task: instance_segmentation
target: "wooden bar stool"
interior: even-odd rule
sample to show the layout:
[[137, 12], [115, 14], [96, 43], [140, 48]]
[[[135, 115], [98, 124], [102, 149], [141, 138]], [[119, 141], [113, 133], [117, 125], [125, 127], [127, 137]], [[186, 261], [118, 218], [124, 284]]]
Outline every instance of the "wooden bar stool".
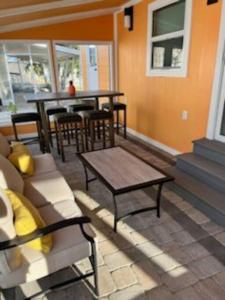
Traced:
[[53, 142], [52, 135], [56, 132], [55, 127], [53, 128], [52, 129], [50, 117], [58, 113], [66, 113], [67, 111], [67, 109], [65, 107], [61, 106], [53, 106], [48, 108], [47, 107], [46, 112], [48, 125], [48, 129], [49, 139], [51, 145], [53, 148]]
[[[61, 154], [62, 160], [64, 163], [65, 161], [64, 146], [65, 136], [67, 140], [67, 145], [72, 145], [71, 142], [74, 138], [76, 143], [72, 144], [76, 146], [76, 148], [77, 152], [83, 152], [84, 150], [84, 145], [83, 128], [82, 117], [76, 113], [69, 112], [65, 113], [58, 113], [54, 115], [54, 120], [55, 124], [56, 134], [57, 149], [59, 154]], [[81, 147], [81, 151], [80, 150]]]
[[[85, 142], [86, 150], [89, 151], [89, 141], [91, 145], [91, 151], [93, 151], [96, 143], [102, 143], [102, 147], [106, 149], [106, 131], [108, 128], [109, 134], [109, 139], [111, 147], [113, 146], [113, 135], [114, 133], [112, 129], [108, 124], [112, 120], [113, 116], [113, 113], [109, 111], [97, 110], [93, 110], [89, 111], [84, 111], [79, 114], [82, 115], [84, 123], [85, 133]], [[97, 139], [96, 136], [96, 129], [98, 134], [97, 135]]]
[[[17, 141], [22, 141], [27, 144], [35, 142], [38, 142], [40, 146], [40, 149], [43, 153], [44, 151], [44, 145], [42, 132], [41, 127], [41, 121], [40, 116], [38, 113], [32, 112], [28, 112], [24, 113], [19, 113], [13, 114], [11, 115], [11, 119], [13, 127], [13, 130], [16, 142]], [[29, 122], [34, 122], [36, 123], [37, 131], [37, 136], [24, 138], [19, 138], [17, 130], [17, 124], [26, 123], [31, 123]]]
[[[117, 112], [116, 113], [116, 118], [115, 122], [116, 126], [116, 130], [117, 134], [119, 134], [119, 130], [121, 126], [123, 128], [123, 132], [124, 138], [127, 138], [127, 108], [126, 104], [125, 104], [118, 102], [114, 102], [113, 107], [113, 111]], [[110, 110], [110, 103], [105, 103], [102, 105], [102, 109], [108, 111]], [[119, 118], [119, 112], [122, 111], [123, 111], [123, 122], [121, 125]]]

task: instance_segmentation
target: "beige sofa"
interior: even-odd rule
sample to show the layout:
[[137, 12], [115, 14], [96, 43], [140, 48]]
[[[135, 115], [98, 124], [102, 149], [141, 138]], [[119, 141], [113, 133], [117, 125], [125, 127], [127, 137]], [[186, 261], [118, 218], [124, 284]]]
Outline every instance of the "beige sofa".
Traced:
[[[51, 154], [45, 154], [34, 157], [35, 167], [35, 174], [31, 176], [22, 177], [15, 167], [11, 164], [7, 158], [10, 152], [10, 146], [5, 137], [0, 134], [0, 287], [4, 289], [17, 286], [23, 283], [33, 281], [48, 275], [87, 257], [91, 258], [92, 264], [94, 271], [88, 275], [94, 275], [96, 291], [97, 294], [97, 278], [96, 247], [95, 236], [88, 224], [90, 220], [83, 216], [74, 198], [74, 194], [57, 168]], [[17, 238], [13, 224], [13, 212], [9, 201], [3, 190], [7, 188], [22, 193], [31, 201], [39, 211], [48, 226], [42, 230], [42, 229], [32, 235], [21, 238]], [[52, 231], [53, 239], [53, 248], [50, 253], [46, 255], [41, 252], [28, 248], [24, 243], [29, 240], [31, 240], [35, 237], [44, 235]], [[18, 257], [22, 258], [18, 264]], [[77, 195], [83, 193], [77, 192]]]

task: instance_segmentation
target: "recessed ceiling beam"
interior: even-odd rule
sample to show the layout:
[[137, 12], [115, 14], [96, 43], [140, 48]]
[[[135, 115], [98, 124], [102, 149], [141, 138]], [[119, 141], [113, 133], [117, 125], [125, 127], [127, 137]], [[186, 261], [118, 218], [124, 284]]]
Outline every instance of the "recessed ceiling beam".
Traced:
[[0, 33], [9, 32], [23, 29], [41, 26], [49, 25], [67, 22], [81, 19], [85, 19], [104, 15], [112, 14], [117, 11], [118, 8], [114, 7], [112, 8], [102, 9], [89, 11], [78, 13], [68, 14], [66, 15], [47, 18], [39, 19], [31, 21], [23, 22], [2, 26], [0, 28]]
[[36, 12], [49, 10], [57, 8], [61, 8], [73, 6], [84, 5], [91, 3], [100, 2], [103, 0], [62, 0], [60, 1], [56, 1], [43, 4], [44, 3], [40, 4], [25, 6], [17, 8], [5, 9], [0, 10], [0, 18], [12, 16], [28, 14], [31, 13]]

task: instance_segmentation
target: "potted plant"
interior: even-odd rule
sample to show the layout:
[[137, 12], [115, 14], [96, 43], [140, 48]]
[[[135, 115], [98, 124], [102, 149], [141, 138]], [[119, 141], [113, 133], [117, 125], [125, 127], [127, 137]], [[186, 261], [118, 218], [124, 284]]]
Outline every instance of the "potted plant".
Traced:
[[18, 109], [17, 110], [17, 105], [13, 102], [9, 102], [8, 107], [7, 105], [7, 110], [12, 113], [16, 113]]

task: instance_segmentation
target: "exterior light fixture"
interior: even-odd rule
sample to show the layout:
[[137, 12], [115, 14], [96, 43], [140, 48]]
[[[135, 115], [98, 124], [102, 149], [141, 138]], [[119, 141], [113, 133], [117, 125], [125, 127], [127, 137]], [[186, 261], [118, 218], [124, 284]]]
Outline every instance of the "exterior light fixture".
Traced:
[[218, 2], [218, 0], [207, 0], [207, 5], [213, 4]]
[[129, 7], [128, 7], [124, 9], [124, 27], [130, 31], [134, 30], [133, 29], [133, 6]]

